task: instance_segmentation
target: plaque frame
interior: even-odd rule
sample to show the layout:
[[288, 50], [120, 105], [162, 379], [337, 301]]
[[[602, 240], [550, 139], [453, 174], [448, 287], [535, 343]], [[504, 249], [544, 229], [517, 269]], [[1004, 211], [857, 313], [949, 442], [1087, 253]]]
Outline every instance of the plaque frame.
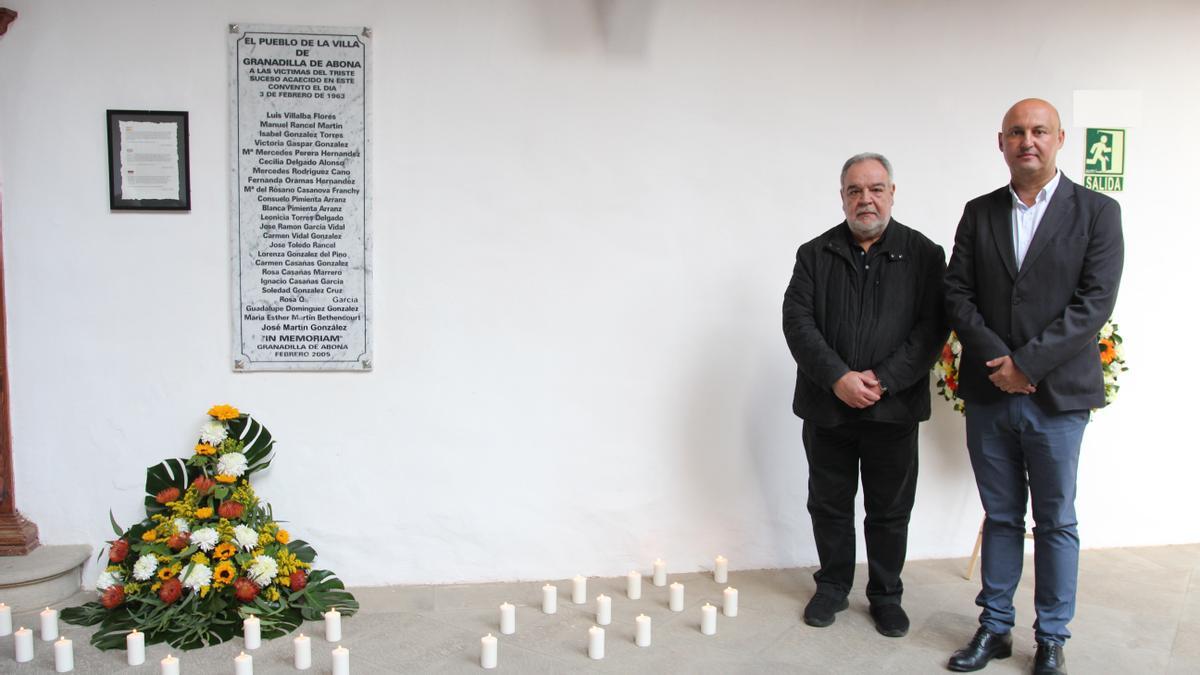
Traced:
[[[188, 111], [117, 110], [109, 109], [106, 113], [107, 123], [109, 198], [110, 210], [147, 210], [190, 211], [191, 198], [190, 189], [190, 169]], [[146, 199], [126, 198], [122, 190], [120, 170], [120, 123], [125, 121], [168, 123], [176, 125], [178, 192], [180, 197], [176, 199]]]

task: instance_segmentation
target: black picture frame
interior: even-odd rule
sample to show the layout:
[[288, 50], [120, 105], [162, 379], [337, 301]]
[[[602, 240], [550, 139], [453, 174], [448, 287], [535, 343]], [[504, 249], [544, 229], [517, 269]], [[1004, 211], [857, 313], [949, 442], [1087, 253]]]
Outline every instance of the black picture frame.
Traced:
[[[108, 164], [110, 210], [159, 210], [190, 211], [190, 169], [188, 115], [187, 111], [107, 110]], [[131, 152], [122, 136], [122, 126], [123, 122], [143, 122], [173, 124], [176, 144], [176, 170], [177, 184], [159, 184], [156, 188], [177, 194], [175, 198], [146, 197], [141, 190], [126, 193], [122, 173], [122, 147], [126, 148], [127, 153]], [[126, 171], [134, 171], [131, 166]]]

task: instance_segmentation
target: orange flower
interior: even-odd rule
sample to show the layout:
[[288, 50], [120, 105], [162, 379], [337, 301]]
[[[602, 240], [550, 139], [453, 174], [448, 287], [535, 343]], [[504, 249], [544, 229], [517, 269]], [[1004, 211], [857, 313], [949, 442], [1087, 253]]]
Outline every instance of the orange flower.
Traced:
[[222, 404], [220, 405], [216, 405], [209, 409], [208, 414], [218, 420], [224, 421], [238, 418], [240, 416], [240, 412], [235, 408], [226, 404]]
[[290, 534], [285, 529], [281, 529], [277, 531], [275, 537], [276, 541], [280, 544], [287, 544], [290, 539]]
[[182, 585], [179, 580], [174, 578], [164, 582], [158, 591], [159, 598], [166, 604], [171, 604], [180, 598], [182, 591]]
[[222, 502], [218, 508], [218, 513], [221, 518], [232, 520], [240, 517], [244, 511], [244, 505], [236, 501], [228, 500]]
[[195, 517], [200, 520], [205, 520], [212, 517], [213, 513], [213, 507], [202, 507], [195, 510]]
[[200, 443], [195, 446], [195, 453], [202, 456], [210, 456], [215, 454], [217, 450], [213, 445], [206, 443]]
[[237, 478], [234, 476], [226, 474], [218, 474], [214, 477], [217, 482], [229, 484], [236, 482]]
[[213, 552], [214, 557], [224, 561], [232, 557], [237, 552], [237, 547], [229, 542], [224, 542], [215, 547], [214, 554]]
[[158, 504], [164, 505], [177, 500], [180, 496], [180, 490], [176, 487], [168, 487], [158, 492], [155, 498]]
[[194, 479], [191, 486], [200, 496], [207, 495], [215, 486], [215, 482], [206, 476], [202, 475]]
[[224, 585], [231, 583], [236, 575], [236, 571], [234, 565], [227, 561], [217, 564], [213, 571], [213, 580], [215, 584]]
[[1116, 358], [1115, 343], [1110, 339], [1106, 338], [1099, 341], [1100, 354], [1100, 358], [1103, 365], [1108, 365]]

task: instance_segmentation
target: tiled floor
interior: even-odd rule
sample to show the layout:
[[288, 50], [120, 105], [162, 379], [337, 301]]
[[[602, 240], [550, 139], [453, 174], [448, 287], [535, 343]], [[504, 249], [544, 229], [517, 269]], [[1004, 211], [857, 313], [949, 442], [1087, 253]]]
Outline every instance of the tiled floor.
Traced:
[[[700, 606], [707, 602], [720, 606], [722, 588], [705, 573], [671, 575], [686, 587], [686, 610], [677, 614], [667, 608], [667, 590], [644, 581], [641, 601], [626, 599], [624, 578], [589, 579], [588, 597], [603, 593], [613, 598], [613, 623], [607, 627], [605, 659], [595, 662], [587, 656], [587, 630], [594, 624], [594, 606], [570, 603], [570, 581], [561, 581], [557, 615], [540, 612], [542, 582], [354, 589], [363, 611], [342, 622], [353, 673], [479, 673], [479, 638], [490, 631], [500, 637], [499, 671], [523, 673], [942, 673], [947, 656], [970, 638], [976, 625], [975, 595], [979, 582], [963, 580], [964, 559], [909, 562], [905, 575], [905, 605], [913, 622], [909, 636], [893, 640], [875, 633], [862, 591], [866, 569], [861, 564], [850, 606], [829, 629], [804, 626], [798, 617], [813, 588], [810, 569], [732, 571], [729, 584], [739, 589], [739, 615], [735, 618], [718, 617], [718, 633], [710, 637], [699, 633]], [[1200, 665], [1200, 544], [1083, 551], [1078, 608], [1066, 654], [1071, 673], [1199, 673]], [[64, 625], [64, 633], [75, 641], [76, 673], [158, 673], [158, 662], [170, 649], [163, 645], [150, 646], [146, 665], [126, 667], [124, 652], [98, 652], [88, 644], [90, 630]], [[1032, 665], [1032, 561], [1017, 595], [1018, 620], [1013, 658], [989, 664], [986, 673], [1028, 673]], [[182, 654], [182, 673], [233, 673], [233, 657], [242, 649], [240, 639], [217, 647]], [[18, 665], [12, 660], [13, 637], [0, 637], [0, 672], [54, 672], [52, 647], [35, 638], [35, 661]], [[291, 639], [278, 639], [253, 652], [255, 673], [293, 673]], [[319, 623], [302, 628], [313, 637], [313, 673], [330, 673], [332, 660]], [[506, 600], [517, 605], [517, 633], [509, 636], [498, 635], [498, 605]], [[653, 618], [653, 644], [646, 649], [634, 645], [634, 617], [641, 612]], [[15, 615], [13, 624], [36, 625], [35, 615]], [[88, 599], [83, 593], [65, 607]]]

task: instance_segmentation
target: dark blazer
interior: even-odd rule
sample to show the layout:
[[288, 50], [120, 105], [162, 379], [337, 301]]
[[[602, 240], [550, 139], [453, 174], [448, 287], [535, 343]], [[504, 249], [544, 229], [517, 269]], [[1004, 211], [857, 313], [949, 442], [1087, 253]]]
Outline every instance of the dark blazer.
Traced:
[[[856, 262], [850, 249], [848, 225], [844, 222], [800, 247], [783, 303], [783, 331], [798, 367], [793, 406], [794, 414], [821, 427], [860, 421], [911, 423], [926, 420], [930, 415], [929, 371], [948, 335], [942, 308], [942, 287], [946, 256], [939, 245], [893, 219], [879, 242], [871, 246], [872, 264], [860, 291]], [[865, 410], [848, 407], [832, 391], [833, 384], [848, 371], [871, 369], [890, 392]]]
[[958, 394], [967, 402], [996, 402], [1008, 396], [990, 382], [985, 361], [1009, 354], [1017, 366], [1038, 387], [1033, 399], [1045, 409], [1058, 412], [1098, 408], [1104, 405], [1104, 386], [1096, 336], [1114, 309], [1123, 265], [1123, 243], [1120, 207], [1115, 200], [1072, 183], [1064, 174], [1037, 229], [1020, 271], [1016, 267], [1011, 228], [1012, 197], [1007, 186], [968, 202], [958, 226], [952, 256], [946, 276], [946, 309], [951, 328], [956, 331], [963, 345]]

